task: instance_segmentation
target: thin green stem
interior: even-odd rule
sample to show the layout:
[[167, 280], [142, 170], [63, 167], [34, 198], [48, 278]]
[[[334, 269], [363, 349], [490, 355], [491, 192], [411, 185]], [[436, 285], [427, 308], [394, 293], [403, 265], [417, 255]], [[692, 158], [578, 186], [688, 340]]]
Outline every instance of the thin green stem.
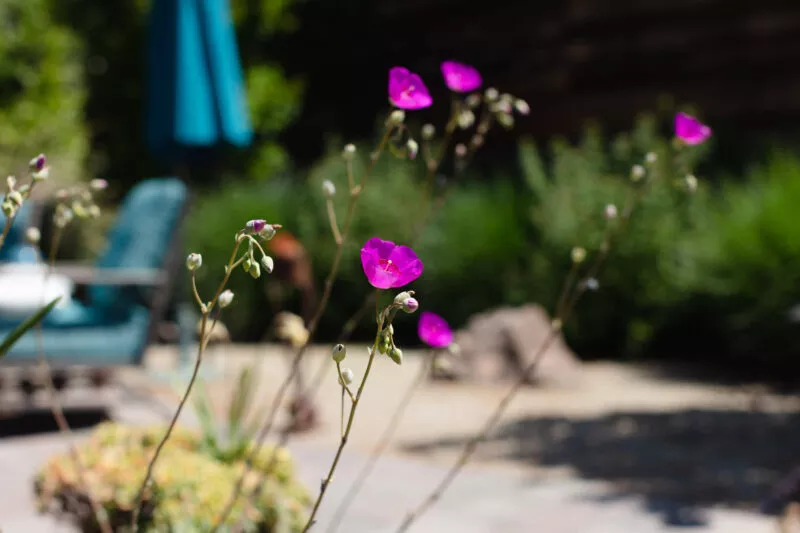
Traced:
[[[406, 533], [416, 521], [432, 507], [449, 487], [474, 454], [479, 444], [483, 442], [494, 429], [504, 414], [509, 404], [521, 389], [529, 382], [549, 348], [556, 339], [564, 324], [570, 317], [581, 296], [585, 291], [586, 281], [596, 277], [610, 250], [613, 237], [624, 230], [635, 206], [643, 198], [645, 188], [641, 187], [636, 194], [629, 195], [621, 222], [615, 225], [609, 224], [599, 254], [585, 276], [578, 282], [559, 315], [555, 316], [547, 335], [529, 363], [498, 404], [481, 428], [466, 444], [455, 462], [442, 479], [414, 510], [409, 513], [396, 531], [396, 533]], [[568, 285], [569, 275], [565, 281], [565, 289], [560, 300], [566, 298], [565, 293], [572, 284]]]
[[139, 519], [144, 501], [144, 494], [151, 480], [156, 463], [164, 446], [168, 440], [192, 391], [198, 375], [209, 336], [207, 331], [209, 315], [230, 278], [231, 273], [241, 261], [236, 259], [242, 241], [237, 234], [237, 241], [225, 269], [225, 275], [209, 305], [204, 304], [196, 289], [194, 271], [192, 275], [192, 283], [195, 295], [202, 312], [197, 356], [189, 382], [185, 391], [163, 437], [157, 446], [153, 455], [148, 464], [145, 476], [134, 500], [134, 505], [131, 520], [131, 527], [134, 533], [139, 530]]
[[[88, 500], [98, 526], [103, 533], [112, 533], [108, 515], [95, 498], [87, 482], [86, 469], [76, 447], [72, 441], [73, 435], [56, 390], [52, 374], [52, 370], [47, 360], [44, 343], [42, 322], [39, 322], [36, 327], [36, 335], [37, 351], [39, 352], [38, 363], [43, 375], [51, 412], [60, 432], [67, 436], [70, 443], [69, 452], [75, 467], [79, 484], [83, 487], [85, 495]], [[47, 266], [43, 282], [42, 299], [54, 267], [56, 254], [61, 242], [62, 228], [55, 228], [47, 261]]]
[[314, 524], [316, 515], [333, 478], [335, 472], [344, 449], [348, 441], [358, 407], [368, 378], [371, 370], [375, 355], [378, 350], [378, 345], [385, 321], [381, 319], [378, 329], [369, 357], [365, 371], [351, 407], [346, 427], [327, 475], [321, 484], [320, 492], [313, 506], [311, 513], [305, 526], [303, 529], [303, 533], [307, 532]]
[[378, 443], [373, 449], [367, 461], [358, 474], [345, 495], [342, 502], [336, 511], [327, 530], [328, 533], [335, 533], [353, 501], [359, 493], [364, 483], [371, 473], [378, 461], [390, 444], [414, 395], [431, 369], [434, 359], [434, 354], [432, 351], [426, 360], [422, 362], [418, 374], [406, 390], [400, 402], [391, 416]]
[[342, 244], [342, 236], [339, 230], [338, 224], [334, 207], [332, 199], [328, 198], [326, 200], [326, 205], [329, 222], [334, 239], [337, 245]]
[[[307, 340], [297, 350], [292, 360], [289, 372], [277, 391], [266, 420], [256, 437], [256, 444], [246, 459], [244, 468], [235, 485], [230, 498], [211, 531], [216, 532], [222, 523], [226, 521], [242, 492], [245, 480], [252, 468], [253, 460], [262, 447], [273, 427], [279, 410], [292, 383], [299, 370], [302, 359], [315, 334], [321, 318], [327, 306], [340, 266], [344, 250], [354, 218], [358, 199], [368, 180], [369, 176], [385, 147], [392, 132], [392, 127], [387, 127], [385, 132], [365, 171], [360, 184], [356, 185], [352, 188], [341, 233], [342, 238], [336, 249], [329, 273], [325, 282], [322, 296], [316, 310], [307, 327], [308, 335]], [[271, 472], [277, 462], [277, 453], [273, 453], [272, 457], [261, 475], [262, 480]], [[281, 441], [287, 442], [289, 433], [288, 429], [282, 433]], [[260, 493], [262, 483], [258, 483], [253, 495]]]

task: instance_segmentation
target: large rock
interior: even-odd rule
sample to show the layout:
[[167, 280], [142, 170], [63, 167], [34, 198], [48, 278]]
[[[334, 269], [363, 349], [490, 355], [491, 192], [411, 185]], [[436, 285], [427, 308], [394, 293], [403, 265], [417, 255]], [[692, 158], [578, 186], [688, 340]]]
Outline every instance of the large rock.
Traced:
[[[455, 342], [458, 348], [457, 355], [447, 356], [447, 371], [439, 370], [433, 374], [436, 378], [489, 382], [515, 381], [521, 377], [524, 369], [532, 362], [551, 332], [551, 320], [547, 312], [540, 306], [532, 304], [516, 308], [501, 308], [473, 316], [465, 328], [455, 333]], [[552, 341], [535, 369], [529, 377], [528, 383], [538, 385], [574, 385], [579, 377], [580, 362], [566, 345], [560, 332]]]

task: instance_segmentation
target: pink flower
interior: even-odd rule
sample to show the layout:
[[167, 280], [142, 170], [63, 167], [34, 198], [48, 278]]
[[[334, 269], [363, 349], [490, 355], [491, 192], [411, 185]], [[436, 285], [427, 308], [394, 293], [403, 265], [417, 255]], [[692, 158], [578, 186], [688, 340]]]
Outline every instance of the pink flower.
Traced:
[[447, 322], [440, 316], [434, 313], [425, 311], [421, 314], [418, 326], [418, 337], [426, 344], [435, 348], [441, 348], [446, 347], [452, 343], [453, 339], [453, 334], [451, 329]]
[[688, 145], [698, 145], [704, 142], [710, 137], [712, 132], [711, 128], [704, 124], [695, 118], [684, 113], [677, 113], [674, 120], [675, 135]]
[[425, 108], [431, 106], [433, 101], [426, 86], [420, 76], [403, 67], [393, 67], [389, 72], [389, 83], [388, 90], [391, 103], [398, 108], [408, 110], [415, 110]]
[[473, 91], [482, 85], [482, 78], [478, 70], [471, 66], [454, 61], [445, 61], [441, 63], [441, 70], [446, 84], [452, 91], [461, 93]]
[[367, 241], [361, 251], [361, 261], [364, 272], [370, 284], [375, 287], [381, 289], [397, 288], [409, 284], [418, 278], [423, 270], [423, 264], [414, 251], [406, 246], [399, 246], [390, 241], [385, 241], [376, 237]]

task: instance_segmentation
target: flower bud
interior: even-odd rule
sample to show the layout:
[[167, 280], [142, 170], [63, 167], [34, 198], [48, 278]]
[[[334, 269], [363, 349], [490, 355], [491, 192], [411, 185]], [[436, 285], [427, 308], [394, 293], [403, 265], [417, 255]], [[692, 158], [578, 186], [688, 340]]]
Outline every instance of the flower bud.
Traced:
[[462, 158], [466, 156], [468, 152], [467, 147], [462, 143], [458, 143], [455, 147], [454, 151], [456, 156], [460, 158]]
[[332, 353], [332, 357], [335, 362], [340, 363], [345, 359], [346, 355], [346, 347], [342, 344], [338, 344], [333, 347]]
[[655, 164], [658, 158], [657, 154], [654, 152], [648, 152], [645, 157], [645, 160], [648, 165], [652, 165]]
[[336, 192], [336, 188], [332, 181], [326, 179], [322, 184], [323, 197], [327, 198], [331, 198], [335, 196]]
[[468, 108], [472, 109], [476, 108], [480, 105], [481, 101], [481, 97], [479, 93], [472, 93], [465, 99], [465, 103]]
[[274, 259], [270, 256], [264, 255], [261, 259], [261, 265], [263, 266], [264, 270], [267, 274], [271, 274], [274, 269]]
[[218, 299], [218, 303], [220, 308], [225, 308], [231, 305], [233, 301], [234, 297], [234, 293], [230, 290], [225, 289], [219, 296]]
[[396, 347], [393, 347], [389, 350], [388, 355], [397, 365], [401, 365], [403, 360], [403, 355], [402, 350]]
[[93, 204], [89, 207], [89, 215], [93, 218], [97, 218], [100, 216], [101, 212], [100, 208], [97, 205]]
[[591, 291], [597, 291], [599, 288], [599, 283], [597, 279], [595, 278], [589, 278], [585, 280], [584, 285], [585, 289]]
[[475, 114], [470, 110], [468, 109], [463, 111], [459, 114], [457, 119], [458, 125], [461, 129], [468, 129], [474, 124], [475, 120]]
[[430, 140], [434, 138], [435, 132], [435, 127], [431, 124], [428, 123], [423, 126], [421, 130], [421, 133], [423, 140]]
[[10, 218], [15, 215], [18, 207], [8, 200], [7, 200], [2, 202], [1, 208], [6, 218]]
[[496, 88], [492, 87], [488, 87], [490, 88], [487, 88], [484, 95], [486, 100], [490, 102], [496, 101], [499, 97], [499, 93]]
[[248, 273], [255, 279], [258, 279], [261, 275], [261, 269], [258, 263], [257, 262], [253, 262], [250, 266]]
[[613, 204], [609, 204], [605, 206], [604, 213], [604, 217], [608, 220], [612, 220], [617, 218], [618, 214], [617, 207]]
[[9, 175], [6, 180], [7, 184], [7, 188], [10, 190], [14, 189], [17, 183], [16, 177]]
[[525, 100], [521, 99], [516, 99], [514, 102], [514, 106], [518, 113], [522, 115], [526, 116], [530, 114], [530, 106]]
[[389, 119], [389, 125], [397, 126], [403, 124], [405, 117], [405, 112], [400, 109], [396, 109], [390, 114]]
[[418, 301], [413, 297], [413, 291], [404, 291], [396, 295], [394, 299], [394, 304], [398, 306], [407, 313], [413, 313], [418, 309], [419, 305]]
[[352, 161], [356, 153], [356, 146], [351, 143], [344, 146], [342, 156], [346, 161]]
[[7, 199], [18, 207], [22, 205], [23, 201], [22, 194], [18, 191], [14, 190], [7, 194]]
[[513, 127], [515, 122], [514, 116], [509, 113], [505, 112], [499, 112], [496, 117], [497, 120], [504, 128], [509, 129]]
[[28, 227], [25, 232], [25, 239], [29, 244], [35, 245], [39, 243], [41, 239], [41, 233], [39, 229], [35, 227]]
[[692, 193], [696, 191], [698, 186], [698, 181], [695, 176], [690, 174], [686, 176], [684, 180], [686, 188], [688, 192]]
[[39, 181], [43, 181], [47, 179], [49, 175], [50, 168], [46, 166], [40, 170], [36, 171], [31, 174], [34, 181], [38, 182]]
[[581, 247], [574, 247], [571, 252], [571, 258], [574, 263], [579, 264], [583, 262], [586, 258], [587, 253], [585, 249]]
[[349, 385], [354, 381], [354, 375], [352, 370], [348, 368], [342, 368], [341, 371], [341, 376], [339, 379], [339, 384], [344, 386]]
[[94, 179], [90, 181], [89, 186], [91, 189], [96, 191], [105, 190], [108, 186], [107, 180], [103, 179]]
[[202, 256], [197, 253], [191, 253], [187, 256], [186, 263], [187, 269], [190, 271], [195, 271], [199, 269], [202, 265]]
[[415, 159], [417, 155], [419, 150], [419, 146], [417, 142], [413, 139], [409, 138], [406, 143], [406, 147], [408, 151], [408, 155], [410, 159]]
[[243, 269], [245, 273], [249, 273], [253, 263], [250, 259], [251, 258], [247, 258], [243, 261], [242, 265], [242, 269]]
[[258, 234], [265, 229], [267, 225], [266, 220], [260, 219], [255, 219], [247, 222], [245, 227], [250, 233], [254, 234]]
[[34, 172], [38, 172], [42, 171], [45, 167], [46, 163], [46, 156], [43, 154], [39, 154], [39, 155], [30, 160], [29, 164], [30, 170]]
[[637, 164], [632, 166], [631, 171], [631, 181], [637, 182], [641, 180], [645, 176], [646, 172], [645, 168], [641, 165]]

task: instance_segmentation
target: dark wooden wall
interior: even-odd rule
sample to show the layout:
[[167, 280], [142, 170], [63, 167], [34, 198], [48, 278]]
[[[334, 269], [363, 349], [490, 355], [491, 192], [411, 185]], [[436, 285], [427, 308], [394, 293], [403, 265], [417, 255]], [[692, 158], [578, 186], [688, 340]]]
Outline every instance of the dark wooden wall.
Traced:
[[696, 104], [708, 120], [758, 128], [800, 124], [800, 0], [492, 0], [483, 2], [450, 0], [380, 0], [372, 4], [389, 63], [410, 64], [410, 58], [423, 58], [412, 66], [427, 76], [438, 76], [438, 61], [448, 58], [461, 59], [477, 66], [491, 84], [529, 100], [536, 120], [525, 121], [528, 132], [538, 136], [575, 132], [591, 117], [612, 127], [627, 127], [636, 112], [655, 108], [660, 96], [672, 96], [681, 103]]

